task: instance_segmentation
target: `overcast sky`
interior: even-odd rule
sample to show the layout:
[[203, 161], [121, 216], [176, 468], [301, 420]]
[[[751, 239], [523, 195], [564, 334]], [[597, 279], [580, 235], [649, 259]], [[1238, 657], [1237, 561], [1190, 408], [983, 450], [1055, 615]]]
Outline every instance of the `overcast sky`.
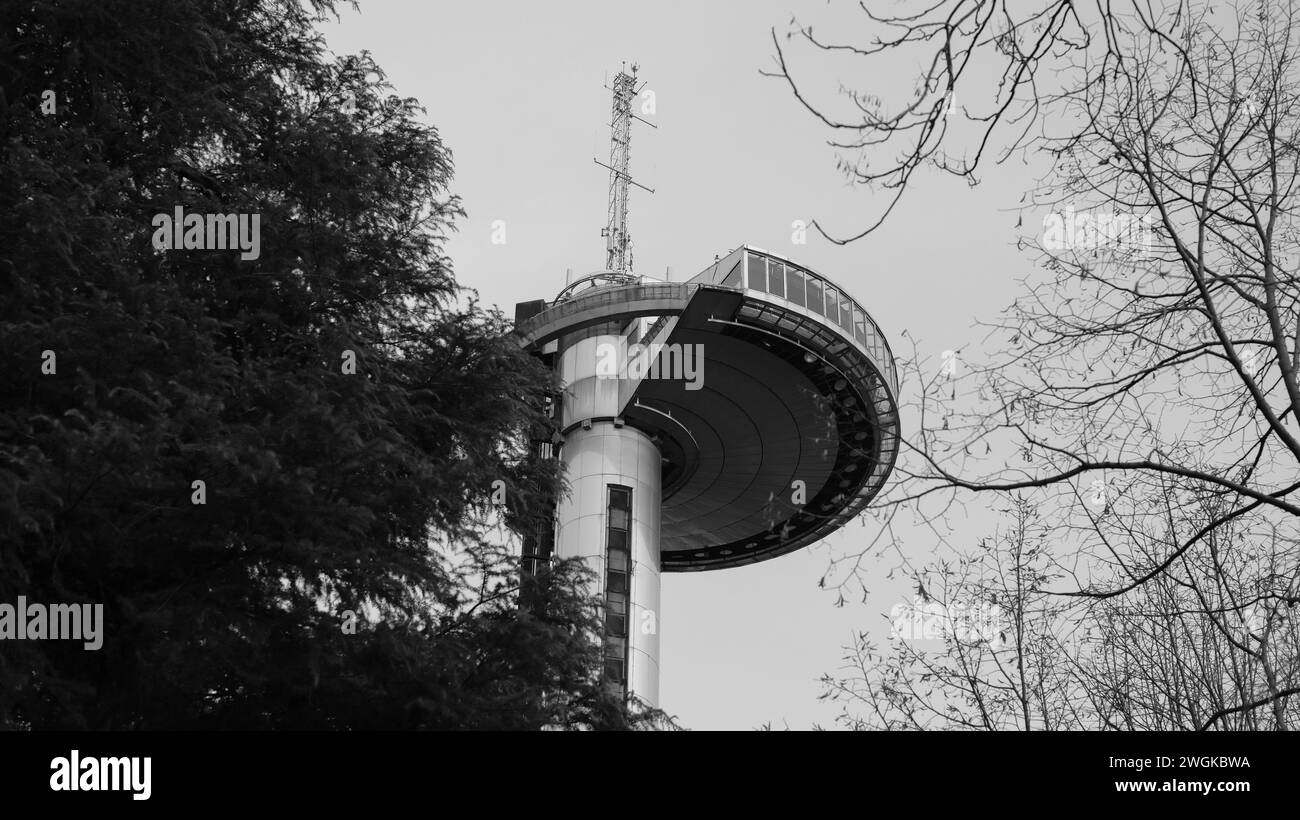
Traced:
[[[911, 347], [900, 333], [907, 331], [938, 369], [943, 349], [974, 348], [985, 334], [971, 325], [977, 317], [990, 318], [1013, 299], [1034, 262], [1015, 251], [1018, 202], [1029, 177], [1023, 166], [989, 167], [980, 187], [928, 170], [879, 234], [841, 248], [810, 234], [806, 245], [792, 245], [792, 221], [818, 218], [832, 229], [855, 233], [875, 218], [886, 194], [849, 186], [836, 169], [828, 131], [801, 107], [783, 81], [759, 75], [774, 64], [770, 29], [785, 33], [793, 15], [828, 37], [862, 38], [862, 13], [809, 0], [658, 2], [533, 2], [429, 3], [371, 0], [322, 28], [336, 53], [372, 52], [399, 94], [419, 98], [455, 157], [454, 187], [469, 213], [448, 245], [458, 279], [512, 316], [516, 301], [553, 297], [564, 285], [566, 267], [579, 276], [603, 267], [608, 174], [591, 160], [607, 161], [610, 94], [603, 86], [626, 61], [640, 63], [639, 77], [654, 94], [656, 130], [634, 122], [631, 155], [632, 176], [657, 192], [632, 191], [629, 213], [636, 272], [683, 281], [742, 242], [783, 254], [841, 284], [872, 313], [896, 350]], [[854, 629], [887, 638], [889, 607], [911, 599], [910, 586], [884, 576], [891, 564], [867, 559], [873, 576], [868, 599], [836, 608], [836, 593], [817, 588], [830, 556], [848, 554], [874, 536], [870, 519], [851, 525], [812, 548], [741, 569], [664, 575], [661, 612], [661, 706], [689, 729], [751, 729], [769, 721], [780, 727], [830, 726], [838, 707], [818, 699], [820, 675], [836, 670]], [[792, 70], [828, 101], [841, 83], [876, 94], [912, 93], [917, 67], [899, 63], [890, 71], [837, 62], [804, 47], [791, 55]], [[904, 528], [902, 547], [921, 558], [935, 540], [923, 527]], [[974, 541], [991, 524], [986, 513], [957, 537]], [[506, 244], [491, 243], [495, 220], [505, 220]], [[1025, 213], [1025, 229], [1042, 224], [1043, 214]]]

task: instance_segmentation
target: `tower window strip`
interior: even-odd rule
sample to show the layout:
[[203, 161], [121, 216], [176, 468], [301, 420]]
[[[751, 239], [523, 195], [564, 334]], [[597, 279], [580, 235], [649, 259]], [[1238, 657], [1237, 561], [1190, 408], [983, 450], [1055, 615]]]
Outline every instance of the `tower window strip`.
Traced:
[[632, 492], [630, 488], [617, 485], [608, 485], [606, 551], [604, 663], [604, 677], [613, 690], [625, 697], [628, 691], [628, 673], [630, 652], [628, 623], [630, 614], [631, 546], [630, 541]]

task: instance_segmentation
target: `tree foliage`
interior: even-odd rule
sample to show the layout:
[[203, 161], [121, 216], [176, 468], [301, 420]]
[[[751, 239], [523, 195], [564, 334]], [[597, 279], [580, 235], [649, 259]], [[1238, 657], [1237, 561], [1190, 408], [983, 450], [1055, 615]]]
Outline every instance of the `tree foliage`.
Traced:
[[[502, 524], [531, 527], [560, 486], [555, 462], [530, 457], [528, 438], [548, 422], [541, 410], [551, 377], [508, 339], [509, 324], [457, 286], [441, 244], [462, 207], [449, 188], [453, 159], [415, 100], [393, 95], [370, 55], [333, 57], [312, 27], [331, 1], [10, 3], [0, 19], [0, 602], [102, 603], [106, 616], [101, 651], [64, 641], [7, 641], [0, 645], [0, 725], [37, 728], [318, 727], [349, 728], [518, 728], [637, 725], [640, 718], [603, 691], [598, 678], [599, 650], [587, 637], [597, 627], [576, 567], [561, 565], [540, 581], [543, 604], [521, 613], [516, 605], [517, 571], [501, 548]], [[155, 250], [151, 218], [183, 212], [259, 215], [261, 249], [255, 260], [229, 250]], [[505, 482], [508, 509], [492, 507], [493, 481]]]

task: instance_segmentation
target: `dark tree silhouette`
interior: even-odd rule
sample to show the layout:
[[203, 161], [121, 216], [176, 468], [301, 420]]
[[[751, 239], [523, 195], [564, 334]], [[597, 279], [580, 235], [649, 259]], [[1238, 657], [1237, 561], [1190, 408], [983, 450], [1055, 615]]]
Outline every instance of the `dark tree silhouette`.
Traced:
[[[89, 652], [73, 641], [0, 642], [0, 727], [95, 729], [181, 727], [464, 728], [621, 727], [644, 725], [646, 716], [607, 695], [600, 685], [596, 618], [573, 566], [559, 565], [539, 579], [538, 605], [519, 611], [517, 573], [496, 526], [532, 527], [560, 487], [555, 463], [530, 456], [529, 433], [548, 423], [541, 411], [551, 377], [508, 339], [509, 324], [459, 288], [440, 246], [462, 207], [449, 190], [452, 158], [414, 100], [393, 96], [369, 55], [333, 59], [312, 27], [333, 3], [286, 0], [125, 2], [19, 3], [0, 14], [0, 602], [101, 603], [105, 613], [103, 648]], [[249, 259], [232, 250], [157, 250], [151, 219], [181, 207], [185, 213], [258, 215], [261, 253]], [[509, 504], [495, 508], [493, 489], [504, 489]]]

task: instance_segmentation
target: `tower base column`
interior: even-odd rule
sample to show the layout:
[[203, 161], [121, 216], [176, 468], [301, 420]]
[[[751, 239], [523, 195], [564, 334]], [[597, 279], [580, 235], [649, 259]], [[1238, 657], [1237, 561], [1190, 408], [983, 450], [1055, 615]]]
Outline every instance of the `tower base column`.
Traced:
[[662, 458], [656, 445], [646, 434], [633, 428], [606, 421], [594, 421], [589, 429], [575, 428], [567, 434], [561, 453], [571, 490], [557, 505], [555, 555], [562, 559], [581, 558], [599, 575], [594, 589], [606, 603], [604, 648], [607, 676], [626, 683], [627, 690], [651, 706], [658, 706], [659, 690], [660, 515]]

